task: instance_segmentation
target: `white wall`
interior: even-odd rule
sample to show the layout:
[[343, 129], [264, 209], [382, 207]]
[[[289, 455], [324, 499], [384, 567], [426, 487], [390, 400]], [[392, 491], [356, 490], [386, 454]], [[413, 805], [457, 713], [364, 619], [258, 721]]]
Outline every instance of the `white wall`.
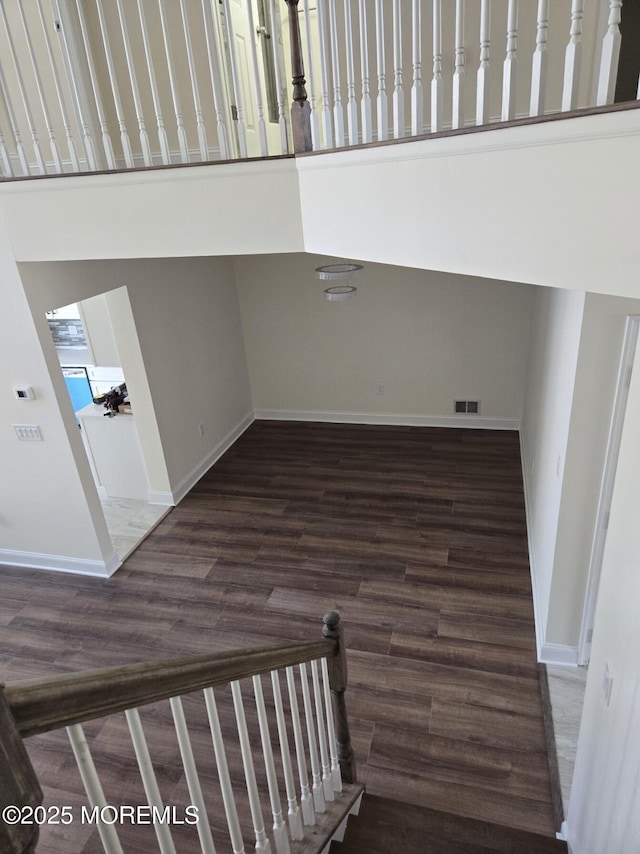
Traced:
[[[454, 399], [481, 399], [482, 416], [514, 428], [520, 416], [532, 289], [524, 286], [367, 263], [357, 281], [358, 297], [342, 303], [328, 302], [322, 294], [327, 284], [316, 279], [313, 268], [335, 260], [309, 254], [236, 258], [235, 266], [254, 406], [259, 413], [264, 410], [305, 414], [349, 413], [390, 416], [402, 420], [408, 416], [452, 418]], [[384, 395], [376, 393], [379, 384], [384, 385]], [[474, 424], [469, 415], [461, 423]]]

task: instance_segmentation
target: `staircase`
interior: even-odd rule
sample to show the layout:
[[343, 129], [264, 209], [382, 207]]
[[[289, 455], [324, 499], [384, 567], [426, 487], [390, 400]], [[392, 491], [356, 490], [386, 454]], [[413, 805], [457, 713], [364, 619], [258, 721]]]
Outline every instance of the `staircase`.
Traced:
[[330, 854], [389, 854], [399, 850], [405, 854], [488, 854], [495, 851], [504, 854], [560, 854], [568, 851], [566, 843], [549, 837], [438, 811], [365, 794], [358, 816], [350, 816], [343, 842], [332, 842], [329, 850]]

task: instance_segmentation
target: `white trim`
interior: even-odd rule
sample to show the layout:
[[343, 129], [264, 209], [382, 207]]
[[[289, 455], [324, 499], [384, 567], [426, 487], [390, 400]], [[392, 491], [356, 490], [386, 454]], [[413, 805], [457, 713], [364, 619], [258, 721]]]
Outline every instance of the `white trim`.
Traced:
[[7, 549], [0, 549], [0, 566], [4, 565], [22, 567], [26, 569], [38, 569], [106, 578], [111, 576], [123, 564], [115, 551], [106, 561], [88, 560], [62, 556], [11, 550]]
[[172, 503], [177, 505], [193, 487], [197, 482], [255, 420], [254, 413], [252, 412], [244, 416], [241, 420], [207, 455], [200, 463], [179, 482], [173, 490]]
[[537, 654], [538, 660], [542, 661], [542, 652], [546, 630], [546, 616], [544, 610], [541, 606], [539, 600], [537, 580], [537, 567], [530, 515], [531, 500], [530, 498], [526, 464], [527, 457], [525, 448], [526, 444], [523, 424], [520, 428], [520, 452], [524, 493], [526, 525], [532, 595], [534, 611], [534, 624], [536, 636]]
[[493, 418], [481, 416], [469, 415], [436, 416], [432, 415], [374, 413], [328, 411], [258, 409], [254, 412], [256, 420], [316, 421], [320, 422], [434, 427], [449, 427], [479, 429], [519, 430], [521, 420], [512, 418]]
[[569, 645], [549, 643], [542, 643], [539, 655], [539, 661], [546, 664], [552, 664], [578, 666], [578, 649], [577, 645]]
[[578, 844], [574, 835], [571, 831], [570, 827], [567, 821], [563, 821], [561, 828], [561, 833], [557, 836], [567, 842], [567, 846], [570, 854], [581, 854], [582, 849]]
[[172, 493], [167, 491], [151, 491], [150, 489], [148, 496], [148, 500], [150, 504], [153, 504], [167, 506], [174, 506], [174, 497]]

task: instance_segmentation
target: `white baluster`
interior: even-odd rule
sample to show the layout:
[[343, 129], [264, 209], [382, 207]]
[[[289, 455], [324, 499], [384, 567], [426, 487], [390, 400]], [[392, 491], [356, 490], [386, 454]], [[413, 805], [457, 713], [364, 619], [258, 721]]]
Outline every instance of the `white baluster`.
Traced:
[[280, 134], [280, 146], [282, 154], [287, 154], [289, 150], [288, 136], [285, 115], [285, 103], [283, 95], [284, 88], [282, 83], [281, 74], [281, 58], [280, 53], [282, 49], [282, 44], [280, 36], [275, 32], [276, 20], [275, 0], [269, 0], [269, 15], [271, 23], [271, 43], [273, 54], [278, 113], [278, 122]]
[[224, 102], [224, 87], [220, 71], [218, 52], [214, 35], [214, 28], [210, 0], [202, 0], [202, 8], [207, 48], [207, 52], [216, 118], [218, 142], [221, 159], [225, 160], [231, 157], [223, 106]]
[[133, 99], [143, 160], [145, 166], [152, 166], [153, 164], [149, 140], [143, 113], [141, 100], [137, 81], [137, 77], [130, 44], [128, 32], [128, 27], [123, 9], [122, 0], [116, 0], [116, 4], [117, 8], [125, 55]]
[[73, 139], [71, 125], [67, 110], [59, 76], [53, 54], [49, 34], [49, 28], [45, 20], [41, 4], [41, 0], [36, 0], [36, 4], [45, 45], [49, 62], [49, 72], [53, 80], [59, 107], [60, 113], [65, 131], [67, 146], [69, 153], [72, 169], [75, 172], [81, 171], [75, 143]]
[[190, 740], [186, 721], [180, 697], [172, 697], [170, 703], [173, 717], [191, 802], [197, 809], [198, 819], [197, 826], [202, 852], [206, 854], [217, 854], [212, 836], [208, 817]]
[[356, 97], [356, 93], [353, 48], [353, 35], [351, 9], [351, 5], [350, 0], [345, 0], [344, 5], [345, 34], [346, 46], [347, 86], [347, 123], [349, 144], [354, 145], [358, 143], [358, 134], [357, 119], [358, 111]]
[[570, 36], [569, 43], [566, 50], [561, 111], [574, 110], [577, 106], [579, 81], [582, 47], [582, 26], [584, 10], [584, 0], [572, 0]]
[[278, 671], [271, 671], [271, 678], [281, 755], [288, 805], [288, 817], [290, 833], [293, 840], [301, 840], [304, 835], [301, 812], [297, 800], [285, 717], [278, 674]]
[[171, 43], [164, 0], [158, 0], [158, 5], [168, 74], [177, 130], [178, 142], [181, 162], [186, 163], [190, 162], [188, 143], [183, 121], [181, 104], [176, 80]]
[[96, 5], [98, 13], [102, 38], [114, 102], [116, 114], [120, 131], [120, 136], [126, 167], [133, 168], [135, 164], [132, 150], [124, 119], [124, 115], [118, 87], [115, 66], [112, 56], [102, 1], [103, 0], [96, 0]]
[[286, 823], [283, 818], [282, 809], [274, 760], [272, 751], [268, 720], [264, 699], [260, 675], [254, 675], [252, 679], [265, 766], [273, 819], [273, 832], [276, 850], [280, 854], [289, 854], [290, 850]]
[[372, 118], [369, 75], [368, 43], [367, 36], [367, 21], [366, 0], [359, 0], [359, 32], [360, 54], [361, 82], [362, 95], [361, 96], [361, 108], [362, 142], [367, 143], [372, 142]]
[[246, 7], [248, 21], [250, 40], [250, 49], [256, 106], [258, 132], [261, 154], [266, 157], [269, 154], [262, 92], [258, 63], [252, 2], [247, 2]]
[[228, 37], [228, 41], [229, 55], [231, 63], [231, 69], [233, 92], [236, 109], [236, 128], [237, 132], [240, 157], [245, 159], [248, 155], [247, 146], [246, 131], [244, 121], [244, 114], [242, 88], [238, 68], [237, 53], [229, 0], [223, 0], [223, 5]]
[[331, 697], [327, 660], [324, 657], [321, 661], [326, 716], [331, 764], [331, 773], [334, 792], [342, 792], [342, 781], [337, 749], [337, 744]]
[[376, 0], [376, 13], [375, 17], [376, 29], [376, 58], [378, 89], [377, 102], [377, 136], [378, 140], [386, 140], [388, 137], [388, 103], [386, 89], [385, 55], [384, 34], [384, 9], [382, 0]]
[[312, 660], [311, 665], [312, 679], [314, 691], [314, 698], [316, 714], [316, 719], [322, 769], [322, 782], [325, 801], [332, 801], [335, 799], [334, 794], [329, 753], [327, 747], [327, 739], [325, 727], [323, 707], [323, 698], [320, 687], [318, 665], [317, 660]]
[[23, 108], [29, 128], [36, 162], [41, 174], [46, 174], [46, 166], [40, 148], [34, 120], [31, 110], [15, 47], [5, 11], [3, 0], [0, 0], [0, 14], [2, 18], [18, 86]]
[[393, 43], [394, 83], [394, 88], [392, 96], [393, 134], [395, 139], [403, 137], [405, 128], [402, 59], [402, 26], [400, 0], [393, 0], [392, 15]]
[[453, 88], [452, 119], [452, 128], [456, 129], [464, 126], [463, 83], [464, 85], [466, 57], [464, 35], [465, 0], [456, 0], [455, 42], [454, 61]]
[[609, 0], [609, 14], [607, 28], [607, 32], [603, 38], [601, 60], [598, 82], [596, 102], [597, 106], [611, 104], [614, 100], [621, 41], [620, 27], [622, 0]]
[[58, 146], [55, 137], [45, 94], [43, 89], [42, 82], [37, 62], [35, 56], [32, 42], [23, 7], [23, 0], [18, 0], [18, 8], [28, 53], [31, 63], [39, 99], [43, 116], [46, 124], [52, 158], [55, 172], [62, 173], [63, 169]]
[[180, 0], [180, 6], [190, 77], [196, 121], [196, 125], [201, 159], [205, 162], [209, 160], [208, 147], [197, 78], [197, 71], [194, 56], [187, 10], [184, 0]]
[[320, 135], [316, 100], [315, 75], [315, 64], [313, 54], [313, 45], [310, 21], [309, 0], [303, 0], [304, 22], [306, 48], [305, 67], [307, 77], [308, 99], [310, 106], [310, 111], [312, 143], [313, 150], [320, 149]]
[[442, 67], [442, 19], [441, 0], [433, 0], [433, 75], [431, 85], [431, 133], [442, 131], [443, 113], [443, 90]]
[[270, 854], [271, 850], [270, 842], [266, 836], [253, 762], [240, 686], [238, 682], [230, 682], [233, 699], [246, 783], [250, 807], [256, 840], [255, 850], [259, 852], [266, 852]]
[[227, 823], [233, 850], [233, 854], [245, 854], [245, 849], [238, 817], [232, 785], [230, 777], [222, 733], [213, 688], [206, 688], [204, 692], [205, 701], [216, 762]]
[[171, 160], [168, 139], [162, 114], [162, 110], [154, 67], [144, 7], [143, 0], [137, 0], [138, 12], [150, 86], [156, 119], [157, 131], [162, 163], [166, 165], [170, 164]]
[[503, 68], [503, 92], [501, 117], [503, 121], [514, 120], [516, 113], [516, 89], [517, 67], [517, 42], [518, 20], [518, 0], [509, 0], [508, 9], [507, 37], [506, 56]]
[[299, 779], [300, 780], [301, 796], [300, 800], [303, 820], [305, 825], [312, 827], [315, 823], [315, 815], [313, 799], [309, 784], [304, 744], [295, 684], [294, 671], [292, 667], [286, 667], [286, 674], [295, 744]]
[[412, 0], [412, 62], [413, 78], [411, 92], [411, 135], [421, 135], [424, 131], [424, 102], [422, 78], [422, 41], [421, 4], [420, 0]]
[[[30, 175], [30, 169], [22, 141], [20, 131], [17, 124], [11, 101], [1, 66], [0, 67], [0, 90], [15, 142], [17, 152], [23, 175]], [[4, 147], [2, 156], [3, 164], [8, 177], [13, 176], [13, 171], [8, 153], [3, 139], [3, 145]]]
[[[116, 170], [117, 166], [102, 102], [93, 56], [90, 45], [87, 27], [82, 5], [82, 0], [76, 0], [76, 8], [81, 31], [84, 50], [88, 66], [93, 95], [101, 132], [101, 139], [108, 168]], [[73, 71], [70, 47], [67, 40], [64, 25], [60, 31], [67, 75], [72, 87], [76, 107], [82, 128], [84, 145], [90, 169], [97, 170], [97, 164], [88, 122], [83, 107], [82, 100]], [[58, 15], [61, 11], [58, 4]]]
[[299, 666], [305, 714], [310, 761], [312, 773], [312, 789], [314, 804], [314, 808], [317, 813], [324, 813], [326, 809], [321, 773], [318, 755], [318, 750], [313, 715], [309, 688], [307, 678], [307, 673], [305, 664], [300, 664]]
[[480, 62], [477, 77], [476, 118], [476, 125], [486, 124], [489, 119], [489, 83], [490, 57], [489, 53], [490, 43], [490, 0], [481, 0], [480, 47]]
[[636, 96], [639, 101], [640, 99], [640, 74], [639, 76], [638, 83], [637, 94]]
[[[128, 723], [135, 754], [138, 764], [148, 805], [162, 813], [164, 808], [140, 719], [137, 708], [124, 711]], [[160, 822], [153, 824], [161, 854], [177, 854], [168, 824]]]
[[333, 139], [331, 113], [329, 102], [328, 57], [326, 37], [326, 32], [324, 14], [324, 2], [321, 0], [317, 4], [317, 16], [319, 37], [320, 53], [321, 77], [321, 123], [324, 142], [324, 147], [328, 148], [332, 147]]
[[[92, 810], [97, 808], [98, 817], [101, 808], [107, 806], [107, 803], [83, 729], [79, 723], [67, 727], [67, 733], [88, 799]], [[106, 823], [98, 818], [97, 827], [105, 854], [123, 854], [116, 830], [112, 823]]]
[[14, 175], [9, 152], [7, 148], [4, 135], [0, 129], [0, 162], [2, 165], [2, 177], [13, 177]]
[[341, 147], [345, 145], [344, 115], [341, 94], [341, 80], [340, 75], [337, 24], [335, 6], [335, 0], [329, 0], [329, 23], [332, 69], [333, 91], [333, 99], [334, 105], [333, 109], [334, 119], [335, 143], [336, 147]]
[[530, 116], [543, 115], [546, 89], [547, 65], [548, 53], [547, 49], [548, 31], [548, 0], [538, 0], [536, 42], [536, 46], [533, 57], [530, 108]]

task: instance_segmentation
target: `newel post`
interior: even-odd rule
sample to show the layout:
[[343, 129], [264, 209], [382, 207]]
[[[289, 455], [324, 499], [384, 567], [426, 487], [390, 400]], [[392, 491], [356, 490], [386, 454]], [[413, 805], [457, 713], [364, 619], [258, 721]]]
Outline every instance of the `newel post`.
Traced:
[[293, 93], [293, 101], [291, 109], [292, 130], [294, 149], [295, 153], [312, 150], [311, 121], [311, 109], [306, 93], [300, 29], [298, 13], [298, 0], [285, 0], [288, 10], [291, 54]]
[[[38, 838], [39, 827], [35, 821], [27, 822], [28, 815], [23, 812], [25, 808], [31, 808], [30, 813], [32, 817], [33, 808], [43, 803], [43, 795], [36, 776], [13, 718], [9, 704], [4, 691], [4, 685], [0, 684], [0, 810], [4, 814], [0, 820], [0, 850], [9, 854], [28, 854], [35, 851]], [[25, 815], [24, 824], [20, 819], [20, 815]], [[13, 806], [13, 810], [6, 809]]]
[[323, 618], [323, 637], [337, 641], [337, 646], [334, 654], [327, 659], [328, 666], [329, 682], [335, 719], [337, 747], [341, 775], [344, 782], [353, 783], [357, 780], [355, 759], [352, 748], [348, 722], [345, 694], [347, 686], [347, 670], [346, 651], [340, 617], [336, 612], [328, 612]]

